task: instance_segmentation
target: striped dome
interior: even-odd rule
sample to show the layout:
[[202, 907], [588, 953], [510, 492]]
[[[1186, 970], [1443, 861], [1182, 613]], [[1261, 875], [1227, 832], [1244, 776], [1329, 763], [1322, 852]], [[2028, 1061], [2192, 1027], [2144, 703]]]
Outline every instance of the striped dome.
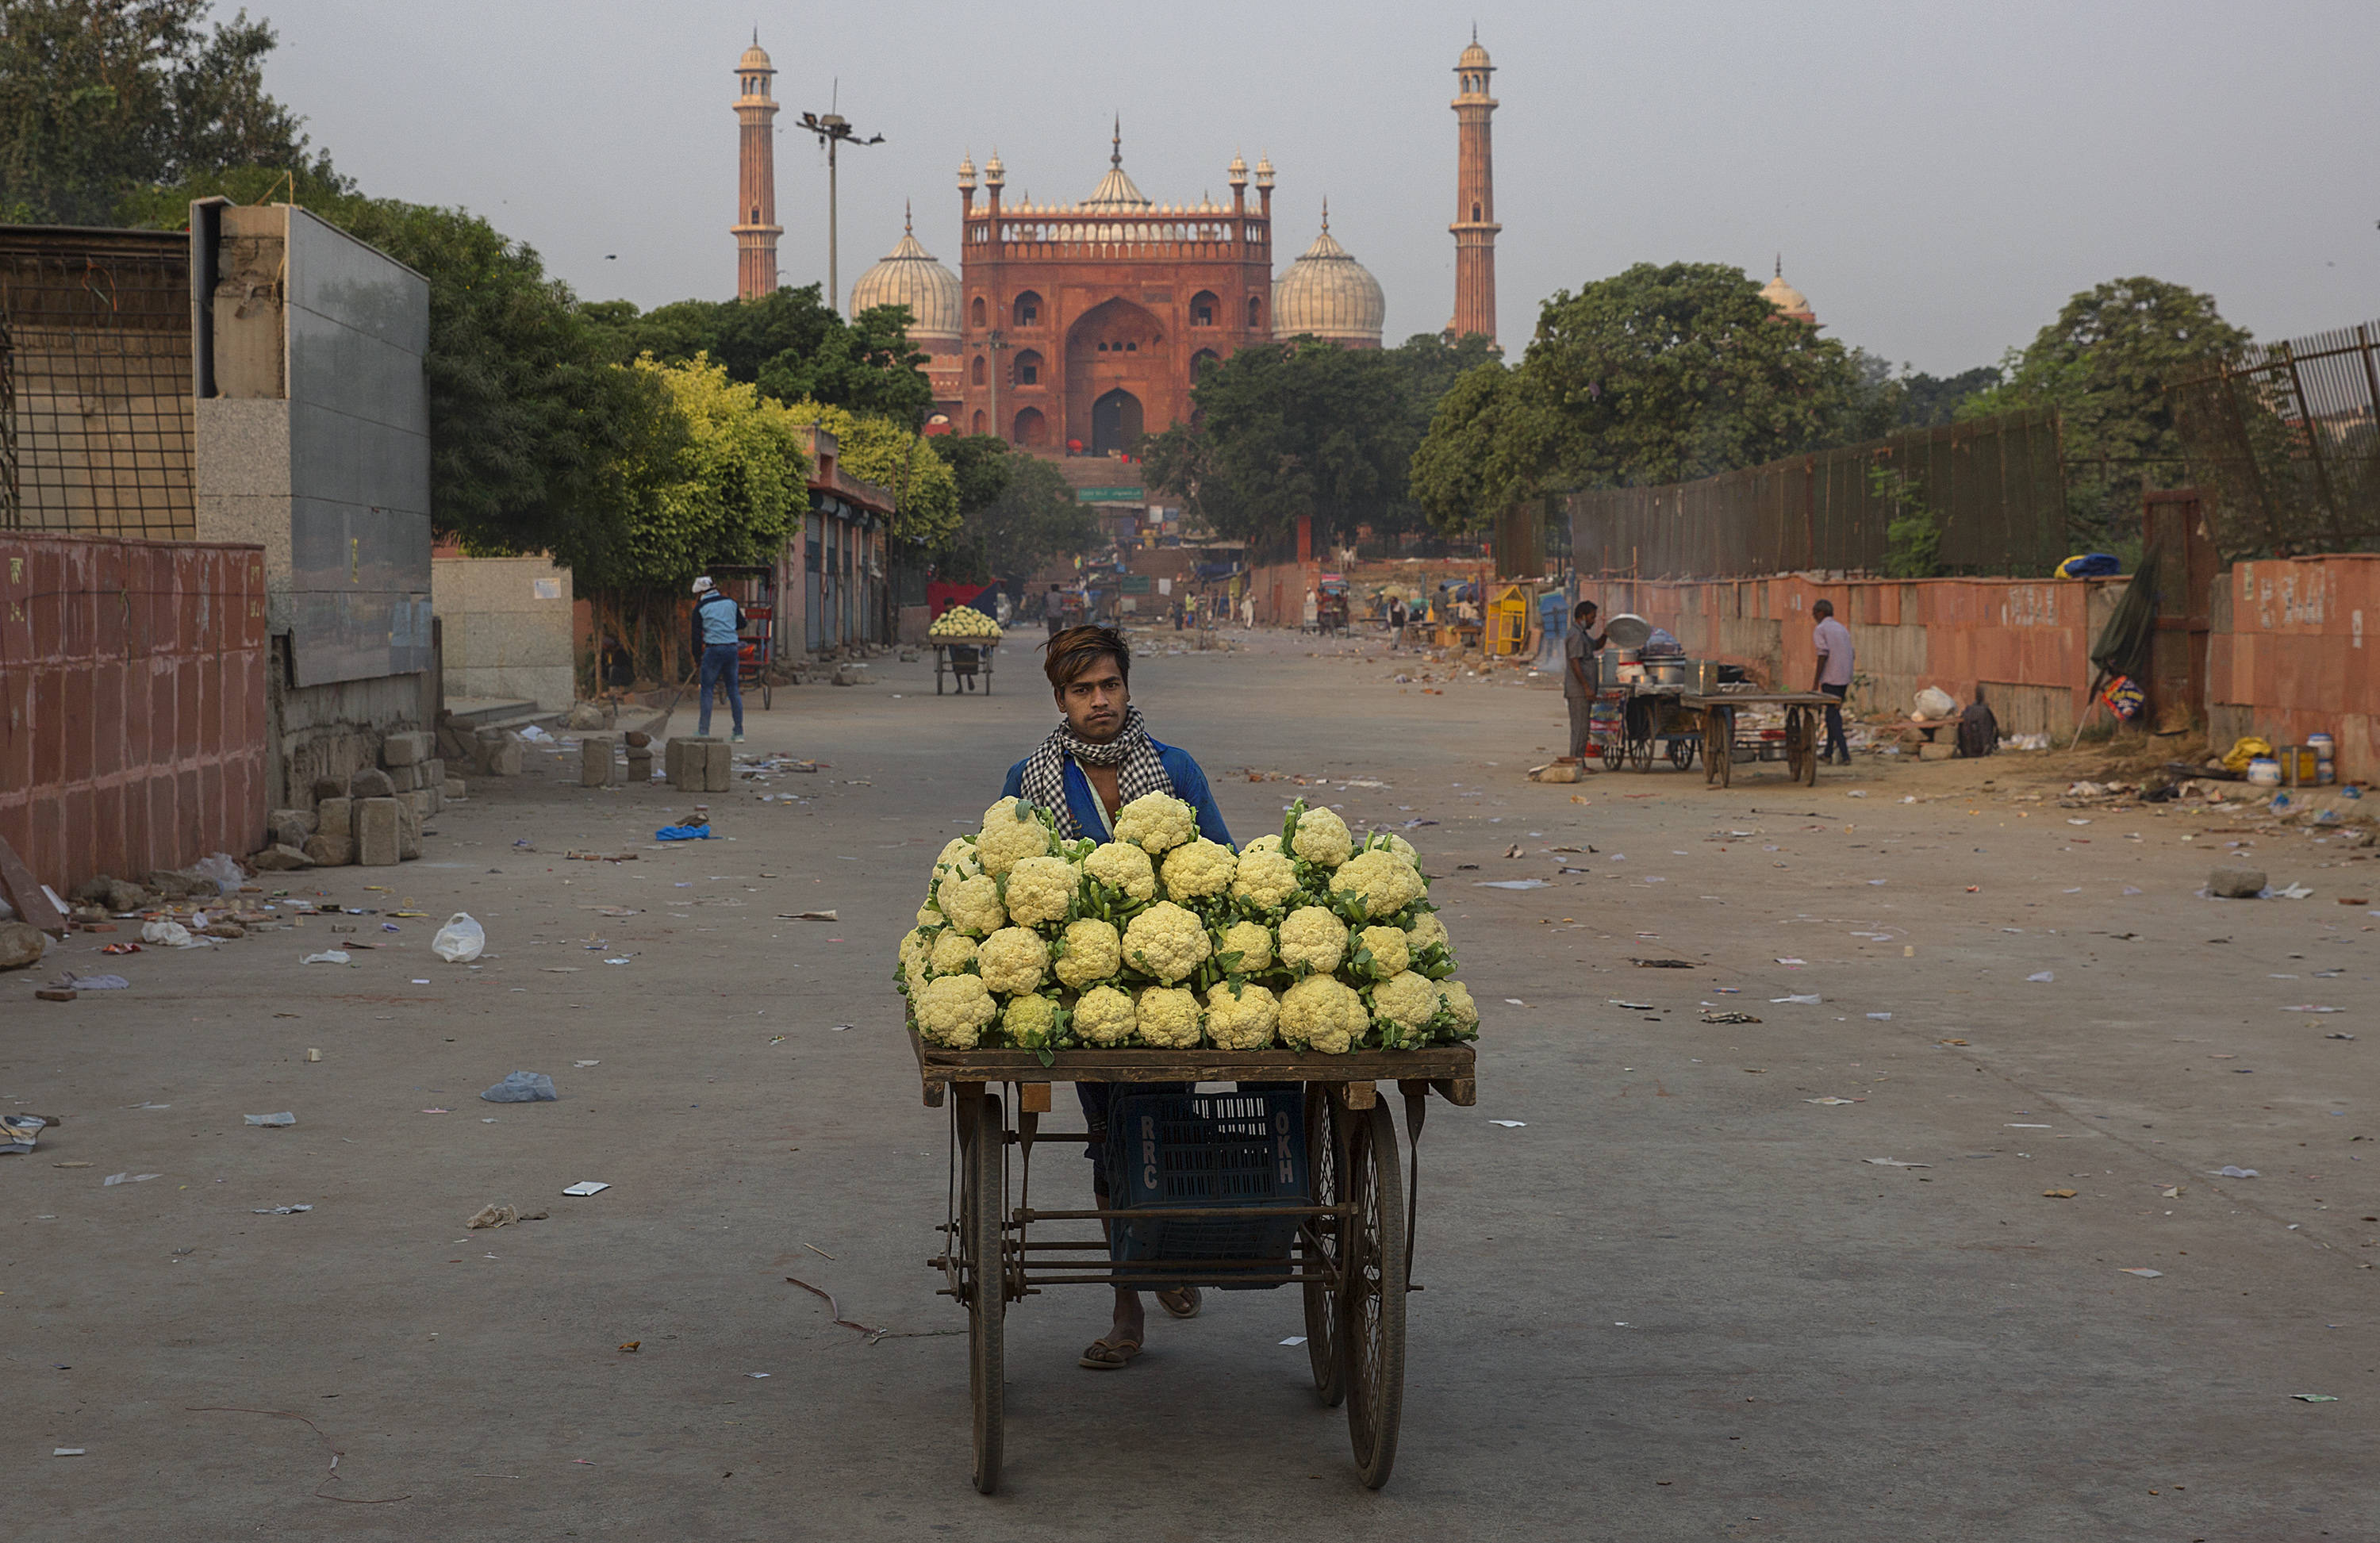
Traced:
[[1378, 282], [1338, 243], [1329, 231], [1326, 205], [1321, 231], [1313, 244], [1273, 285], [1273, 333], [1278, 339], [1307, 334], [1342, 344], [1379, 346], [1385, 322], [1385, 298]]
[[960, 279], [919, 244], [905, 219], [905, 236], [889, 255], [869, 269], [852, 286], [849, 314], [855, 317], [873, 307], [896, 304], [908, 306], [912, 320], [908, 334], [913, 342], [947, 341], [955, 345], [961, 335], [962, 317]]

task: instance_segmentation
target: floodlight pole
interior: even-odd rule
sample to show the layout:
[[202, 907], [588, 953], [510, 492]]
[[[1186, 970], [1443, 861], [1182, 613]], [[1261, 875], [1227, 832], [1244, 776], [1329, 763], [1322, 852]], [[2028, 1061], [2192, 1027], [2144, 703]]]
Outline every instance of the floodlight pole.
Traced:
[[828, 296], [830, 309], [841, 315], [843, 303], [839, 285], [839, 253], [837, 153], [841, 142], [867, 145], [882, 142], [881, 134], [861, 140], [857, 132], [840, 114], [831, 111], [826, 115], [805, 112], [800, 120], [804, 128], [815, 134], [827, 152], [830, 176], [829, 228], [830, 242]]

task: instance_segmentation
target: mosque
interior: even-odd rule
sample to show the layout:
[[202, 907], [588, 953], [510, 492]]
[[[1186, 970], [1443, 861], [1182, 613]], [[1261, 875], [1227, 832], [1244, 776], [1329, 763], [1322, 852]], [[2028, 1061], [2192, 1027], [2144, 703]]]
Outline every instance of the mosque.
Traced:
[[[1160, 202], [1145, 195], [1124, 167], [1118, 126], [1106, 172], [1087, 197], [1073, 203], [1007, 202], [1008, 169], [995, 152], [979, 173], [970, 155], [959, 167], [959, 271], [954, 273], [917, 239], [912, 217], [895, 247], [852, 286], [848, 314], [888, 303], [906, 306], [946, 431], [996, 434], [1020, 447], [1051, 455], [1115, 453], [1190, 415], [1190, 391], [1203, 367], [1249, 345], [1307, 335], [1353, 348], [1380, 348], [1387, 308], [1379, 282], [1331, 235], [1326, 200], [1318, 230], [1301, 256], [1275, 273], [1272, 203], [1277, 174], [1266, 157], [1251, 167], [1236, 154], [1225, 168], [1230, 201]], [[1456, 204], [1457, 287], [1449, 335], [1494, 332], [1494, 224], [1488, 82], [1494, 67], [1475, 37], [1456, 65], [1459, 158]], [[768, 55], [755, 44], [738, 65], [743, 143], [737, 225], [742, 290], [748, 297], [772, 286], [776, 242]]]

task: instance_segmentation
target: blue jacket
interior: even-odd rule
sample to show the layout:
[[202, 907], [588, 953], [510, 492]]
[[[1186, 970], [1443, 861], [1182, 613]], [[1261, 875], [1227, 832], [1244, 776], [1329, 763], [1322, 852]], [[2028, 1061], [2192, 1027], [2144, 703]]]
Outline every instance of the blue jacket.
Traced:
[[742, 616], [736, 602], [722, 591], [712, 589], [700, 599], [695, 608], [696, 625], [700, 642], [706, 647], [737, 643]]
[[[1200, 835], [1228, 846], [1232, 841], [1202, 770], [1187, 752], [1152, 740], [1177, 796], [1194, 808]], [[1095, 836], [1106, 831], [1109, 825], [1082, 769], [1069, 758], [1063, 768], [1063, 779], [1072, 822], [1086, 834]], [[1020, 760], [1010, 769], [1003, 785], [1002, 797], [1021, 796], [1026, 761]]]

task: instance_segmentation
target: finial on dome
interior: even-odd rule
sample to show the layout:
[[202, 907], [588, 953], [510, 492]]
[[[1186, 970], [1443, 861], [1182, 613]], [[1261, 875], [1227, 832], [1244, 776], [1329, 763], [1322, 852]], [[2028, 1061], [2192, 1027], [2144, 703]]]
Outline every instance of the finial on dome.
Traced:
[[913, 211], [911, 200], [905, 199], [905, 236], [914, 234]]
[[1115, 116], [1111, 142], [1111, 165], [1121, 167], [1121, 145], [1120, 113]]

